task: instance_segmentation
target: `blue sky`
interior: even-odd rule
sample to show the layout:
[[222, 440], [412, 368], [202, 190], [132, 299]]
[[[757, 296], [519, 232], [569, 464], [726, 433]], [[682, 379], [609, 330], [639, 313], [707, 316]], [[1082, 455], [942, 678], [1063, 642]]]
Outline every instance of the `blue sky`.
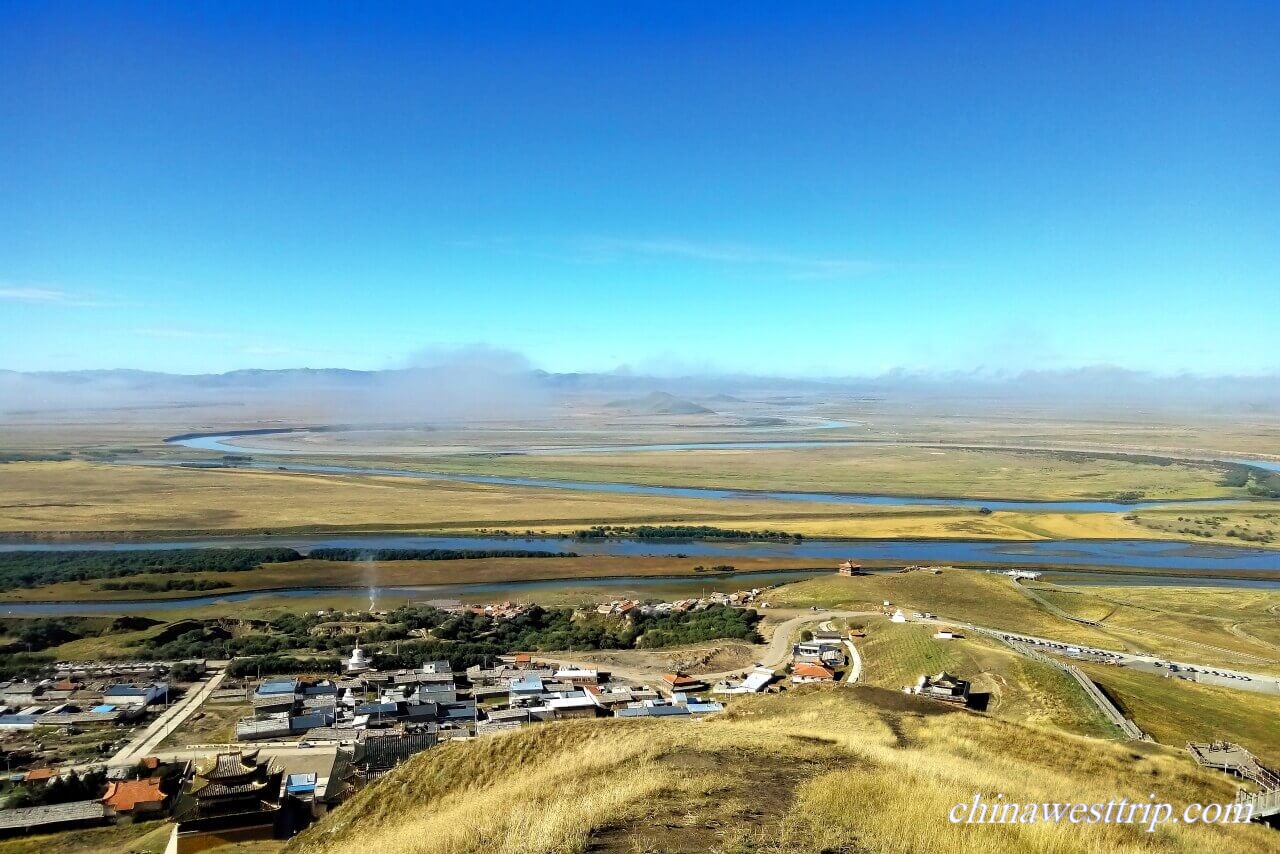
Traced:
[[1280, 8], [1273, 3], [604, 4], [473, 4], [0, 3], [0, 367], [24, 370], [127, 367], [193, 372], [252, 367], [396, 367], [418, 350], [481, 343], [516, 350], [548, 370], [748, 371], [775, 374], [856, 375], [892, 370], [1028, 370], [1111, 364], [1156, 372], [1254, 373], [1280, 370]]

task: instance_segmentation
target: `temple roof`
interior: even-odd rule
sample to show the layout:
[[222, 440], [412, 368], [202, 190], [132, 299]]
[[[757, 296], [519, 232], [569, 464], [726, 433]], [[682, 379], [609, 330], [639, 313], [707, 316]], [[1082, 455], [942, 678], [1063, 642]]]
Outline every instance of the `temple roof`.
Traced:
[[196, 775], [212, 780], [239, 777], [254, 773], [259, 766], [257, 759], [259, 752], [255, 751], [242, 753], [238, 752], [220, 753], [213, 757], [205, 757], [195, 762], [195, 769]]

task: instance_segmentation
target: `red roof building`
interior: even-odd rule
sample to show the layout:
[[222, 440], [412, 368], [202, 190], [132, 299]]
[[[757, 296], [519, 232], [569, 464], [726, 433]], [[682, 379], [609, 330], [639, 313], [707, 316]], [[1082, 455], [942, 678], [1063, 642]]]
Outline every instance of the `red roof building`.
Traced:
[[792, 682], [826, 682], [834, 680], [834, 672], [828, 668], [819, 664], [811, 663], [801, 663], [795, 665], [792, 670]]
[[116, 812], [122, 814], [161, 811], [166, 797], [161, 790], [159, 778], [149, 778], [148, 779], [110, 782], [102, 802]]

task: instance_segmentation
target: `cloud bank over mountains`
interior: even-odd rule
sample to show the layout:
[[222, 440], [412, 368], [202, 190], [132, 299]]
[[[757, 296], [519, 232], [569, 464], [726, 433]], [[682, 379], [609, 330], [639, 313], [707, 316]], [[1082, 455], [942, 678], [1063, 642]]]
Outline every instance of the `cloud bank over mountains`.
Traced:
[[431, 420], [455, 421], [534, 418], [549, 414], [557, 401], [569, 397], [640, 395], [661, 392], [693, 397], [798, 394], [817, 401], [866, 397], [959, 402], [1024, 402], [1038, 405], [1170, 408], [1204, 412], [1280, 412], [1280, 374], [1249, 376], [1157, 375], [1108, 366], [1053, 371], [932, 373], [896, 371], [871, 376], [799, 378], [725, 374], [650, 375], [621, 371], [600, 373], [551, 373], [537, 369], [521, 353], [479, 345], [461, 348], [429, 348], [415, 353], [398, 367], [379, 371], [325, 369], [241, 370], [217, 374], [175, 374], [121, 369], [57, 372], [0, 372], [0, 417], [74, 410], [156, 409], [190, 407], [263, 406], [284, 409], [295, 404], [334, 419], [352, 422]]

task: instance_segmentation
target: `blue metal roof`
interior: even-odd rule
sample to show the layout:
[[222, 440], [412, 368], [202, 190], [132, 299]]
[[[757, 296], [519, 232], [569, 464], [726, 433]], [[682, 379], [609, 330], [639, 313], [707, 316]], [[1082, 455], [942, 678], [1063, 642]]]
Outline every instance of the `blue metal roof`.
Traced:
[[307, 773], [290, 774], [286, 779], [286, 793], [291, 794], [313, 793], [317, 785], [317, 775], [313, 772]]
[[331, 712], [321, 711], [311, 713], [290, 718], [289, 724], [292, 731], [297, 731], [310, 729], [323, 726], [327, 726], [333, 723], [334, 717]]
[[724, 708], [722, 704], [718, 702], [694, 703], [690, 702], [686, 706], [690, 713], [705, 714], [713, 713], [723, 711]]
[[294, 679], [287, 680], [273, 680], [264, 682], [257, 688], [256, 693], [262, 695], [292, 693], [296, 693], [298, 685], [298, 681]]
[[526, 676], [510, 684], [510, 691], [523, 693], [527, 692], [540, 693], [543, 689], [543, 680], [537, 676]]

